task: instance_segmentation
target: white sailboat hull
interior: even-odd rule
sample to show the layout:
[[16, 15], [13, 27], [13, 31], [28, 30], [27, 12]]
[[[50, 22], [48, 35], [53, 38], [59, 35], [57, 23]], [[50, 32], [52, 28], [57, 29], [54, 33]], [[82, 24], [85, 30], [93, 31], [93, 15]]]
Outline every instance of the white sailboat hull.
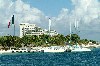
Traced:
[[76, 48], [71, 51], [72, 52], [79, 52], [88, 51], [92, 51], [90, 49], [86, 48]]
[[46, 50], [45, 48], [44, 52], [64, 52], [66, 50], [61, 50], [63, 49], [59, 50]]
[[61, 47], [45, 47], [47, 48], [42, 48], [41, 51], [46, 52], [65, 52], [66, 49]]

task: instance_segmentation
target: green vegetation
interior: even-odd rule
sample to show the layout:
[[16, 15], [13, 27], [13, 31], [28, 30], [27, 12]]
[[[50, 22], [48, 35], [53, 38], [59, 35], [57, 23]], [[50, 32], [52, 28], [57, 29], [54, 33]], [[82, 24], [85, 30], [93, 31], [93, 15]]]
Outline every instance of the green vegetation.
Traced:
[[[65, 36], [60, 34], [56, 35], [58, 36], [52, 36], [52, 37], [48, 35], [44, 35], [36, 36], [37, 35], [31, 36], [27, 36], [27, 35], [21, 38], [17, 36], [4, 36], [0, 37], [0, 44], [3, 48], [7, 48], [8, 46], [8, 48], [13, 47], [17, 47], [18, 48], [22, 46], [23, 43], [25, 46], [31, 45], [34, 46], [55, 46], [59, 45], [62, 46], [67, 45], [64, 43], [68, 42], [67, 43], [70, 41], [70, 35]], [[76, 34], [72, 34], [71, 37], [71, 44], [73, 45], [77, 43], [82, 44], [88, 44], [89, 42], [90, 41], [93, 43], [96, 43], [96, 41], [90, 40], [84, 39], [80, 39], [80, 37]]]

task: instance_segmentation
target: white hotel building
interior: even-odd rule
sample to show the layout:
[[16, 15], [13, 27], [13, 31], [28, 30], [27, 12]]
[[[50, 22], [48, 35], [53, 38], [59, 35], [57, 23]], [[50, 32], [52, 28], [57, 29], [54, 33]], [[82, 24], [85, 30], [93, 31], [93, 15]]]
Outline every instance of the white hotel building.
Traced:
[[51, 31], [44, 29], [40, 29], [42, 28], [38, 27], [34, 24], [25, 23], [21, 23], [20, 26], [20, 37], [23, 37], [25, 35], [37, 35], [37, 36], [45, 34], [47, 35], [54, 36], [59, 34], [54, 30], [49, 30]]

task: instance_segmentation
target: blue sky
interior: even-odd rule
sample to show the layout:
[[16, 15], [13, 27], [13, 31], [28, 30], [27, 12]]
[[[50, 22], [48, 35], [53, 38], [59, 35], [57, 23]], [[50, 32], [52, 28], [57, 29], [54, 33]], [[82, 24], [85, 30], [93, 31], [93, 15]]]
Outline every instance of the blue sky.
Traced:
[[72, 4], [71, 0], [22, 0], [25, 2], [31, 5], [31, 7], [35, 7], [39, 9], [45, 13], [46, 15], [51, 16], [57, 16], [62, 8], [68, 8], [70, 11], [74, 6]]
[[100, 34], [100, 0], [0, 0], [0, 24], [1, 24], [0, 28], [3, 28], [1, 29], [0, 30], [0, 35], [7, 35], [8, 33], [12, 33], [11, 30], [13, 30], [12, 28], [8, 29], [7, 28], [8, 21], [11, 20], [12, 15], [14, 14], [15, 16], [16, 31], [16, 35], [19, 36], [19, 24], [24, 22], [27, 23], [32, 23], [37, 24], [35, 25], [42, 27], [40, 28], [48, 29], [48, 19], [50, 16], [52, 23], [52, 24], [51, 28], [55, 30], [59, 33], [64, 35], [68, 35], [69, 33], [69, 24], [71, 21], [72, 25], [72, 31], [75, 32], [74, 28], [75, 22], [77, 22], [79, 26], [78, 26], [80, 31], [79, 35], [83, 40], [84, 38], [100, 41], [100, 36], [99, 38]]

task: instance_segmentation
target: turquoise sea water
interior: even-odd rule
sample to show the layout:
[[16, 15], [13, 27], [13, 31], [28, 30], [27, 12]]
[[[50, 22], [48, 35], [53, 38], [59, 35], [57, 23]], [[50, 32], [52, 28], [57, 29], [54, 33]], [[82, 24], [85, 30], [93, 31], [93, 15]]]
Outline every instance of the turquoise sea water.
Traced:
[[0, 57], [0, 66], [100, 66], [100, 49], [97, 50], [96, 50], [89, 52], [73, 52], [69, 53], [71, 52], [57, 53], [18, 53], [14, 54], [16, 53], [10, 54], [1, 54]]

